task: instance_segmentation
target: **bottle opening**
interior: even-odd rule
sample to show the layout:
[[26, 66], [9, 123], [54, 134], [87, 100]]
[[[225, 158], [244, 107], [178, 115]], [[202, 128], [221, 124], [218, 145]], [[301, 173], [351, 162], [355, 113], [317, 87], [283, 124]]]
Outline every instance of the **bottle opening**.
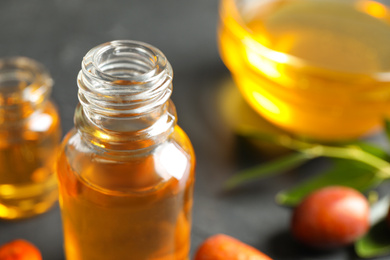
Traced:
[[22, 103], [39, 103], [45, 100], [52, 86], [52, 81], [50, 76], [42, 65], [28, 58], [22, 57], [16, 57], [12, 58], [0, 59], [0, 106], [6, 106], [19, 105]]
[[102, 77], [110, 79], [111, 78], [118, 78], [124, 80], [134, 80], [135, 78], [146, 77], [150, 76], [150, 74], [154, 74], [156, 69], [158, 69], [159, 56], [155, 52], [146, 46], [140, 46], [135, 43], [114, 42], [114, 44], [106, 46], [97, 52], [94, 56], [93, 63]]
[[78, 82], [79, 90], [79, 99], [84, 108], [93, 110], [97, 113], [106, 115], [116, 113], [135, 114], [150, 111], [153, 107], [163, 105], [169, 98], [171, 93], [172, 83], [172, 68], [164, 55], [161, 51], [154, 47], [145, 43], [126, 40], [109, 42], [98, 46], [90, 50], [83, 59], [82, 65], [82, 69], [79, 74]]
[[30, 85], [34, 82], [34, 75], [28, 71], [25, 71], [17, 69], [11, 69], [13, 68], [9, 69], [4, 69], [0, 71], [0, 87], [1, 91], [17, 91], [21, 89], [23, 89]]
[[162, 52], [153, 46], [141, 42], [126, 40], [122, 40], [118, 41], [114, 41], [100, 45], [90, 50], [84, 58], [83, 63], [83, 73], [87, 76], [101, 81], [105, 81], [105, 84], [109, 83], [112, 85], [131, 85], [126, 83], [148, 83], [162, 77], [170, 70], [170, 66], [166, 58]]

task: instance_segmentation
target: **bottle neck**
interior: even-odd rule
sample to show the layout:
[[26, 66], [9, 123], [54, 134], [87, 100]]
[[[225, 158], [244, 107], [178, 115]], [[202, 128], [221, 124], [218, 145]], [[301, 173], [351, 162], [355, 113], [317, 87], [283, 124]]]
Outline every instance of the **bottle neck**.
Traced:
[[53, 82], [47, 71], [42, 65], [35, 61], [24, 57], [0, 59], [0, 125], [3, 126], [15, 125], [27, 118], [33, 113], [43, 107], [50, 94]]
[[173, 75], [171, 67], [164, 55], [158, 49], [143, 43], [131, 41], [114, 41], [96, 47], [89, 51], [83, 59], [82, 68], [78, 76], [79, 98], [80, 104], [76, 110], [75, 117], [75, 126], [89, 142], [106, 149], [121, 150], [132, 150], [145, 148], [161, 142], [170, 134], [176, 122], [176, 114], [174, 106], [169, 99], [172, 91], [172, 79]]

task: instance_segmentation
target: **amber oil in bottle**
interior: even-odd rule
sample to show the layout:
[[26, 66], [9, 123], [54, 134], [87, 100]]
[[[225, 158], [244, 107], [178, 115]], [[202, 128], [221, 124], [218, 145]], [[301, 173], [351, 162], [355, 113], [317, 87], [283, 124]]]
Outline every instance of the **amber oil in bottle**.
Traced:
[[52, 102], [48, 99], [53, 81], [44, 67], [40, 64], [30, 59], [21, 57], [0, 59], [0, 184], [0, 218], [7, 219], [18, 219], [33, 216], [47, 211], [57, 199], [57, 184], [54, 169], [57, 148], [59, 147], [61, 133], [58, 113]]
[[66, 258], [70, 260], [114, 260], [123, 259], [146, 260], [184, 260], [188, 258], [190, 243], [191, 214], [195, 159], [192, 146], [187, 136], [176, 123], [176, 112], [173, 104], [169, 99], [172, 89], [172, 69], [164, 54], [154, 47], [144, 43], [132, 41], [114, 41], [93, 48], [84, 57], [78, 79], [80, 105], [75, 110], [75, 128], [65, 137], [57, 166], [58, 173]]

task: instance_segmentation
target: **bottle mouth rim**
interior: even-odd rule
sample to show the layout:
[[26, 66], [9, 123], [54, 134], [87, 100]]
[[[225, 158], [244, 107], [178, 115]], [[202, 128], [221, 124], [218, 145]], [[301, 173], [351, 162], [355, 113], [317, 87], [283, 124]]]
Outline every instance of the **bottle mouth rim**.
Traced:
[[[278, 63], [284, 63], [284, 64], [296, 67], [302, 67], [312, 69], [316, 71], [324, 71], [339, 74], [341, 73], [346, 76], [367, 76], [381, 82], [390, 82], [390, 70], [378, 70], [378, 72], [356, 72], [328, 67], [298, 56], [275, 50], [264, 45], [252, 38], [253, 31], [245, 24], [241, 8], [245, 8], [245, 3], [240, 7], [238, 2], [250, 2], [252, 1], [240, 0], [222, 0], [220, 7], [220, 15], [221, 23], [225, 23], [225, 18], [229, 16], [229, 22], [233, 22], [235, 31], [234, 33], [237, 37], [245, 42], [252, 50], [256, 51], [263, 56], [268, 59]], [[257, 1], [260, 2], [274, 2], [278, 0], [266, 0], [264, 1]], [[380, 4], [384, 5], [390, 13], [390, 7], [382, 3]], [[359, 2], [359, 0], [351, 0], [351, 2]]]
[[[118, 85], [124, 85], [123, 82], [135, 82], [146, 83], [153, 81], [161, 75], [169, 65], [166, 57], [160, 50], [153, 46], [143, 42], [131, 40], [116, 40], [101, 44], [91, 49], [83, 58], [82, 67], [84, 74], [101, 81], [105, 81], [105, 84], [115, 85], [119, 83]], [[122, 73], [115, 73], [116, 65], [121, 67]], [[127, 66], [127, 72], [123, 72], [124, 68], [123, 66]], [[117, 62], [117, 64], [113, 64], [113, 62]]]
[[[0, 106], [10, 106], [17, 105], [24, 102], [39, 103], [44, 101], [50, 92], [54, 82], [47, 69], [39, 62], [30, 58], [19, 56], [9, 57], [0, 59], [0, 96], [4, 97], [0, 101]], [[12, 99], [11, 104], [6, 100], [8, 97]]]
[[116, 40], [99, 45], [91, 49], [84, 57], [82, 63], [82, 68], [78, 76], [79, 96], [79, 100], [85, 109], [93, 111], [100, 116], [104, 115], [109, 116], [142, 114], [165, 103], [170, 97], [172, 90], [172, 82], [173, 74], [171, 66], [163, 53], [158, 49], [148, 44], [142, 42], [129, 40]]

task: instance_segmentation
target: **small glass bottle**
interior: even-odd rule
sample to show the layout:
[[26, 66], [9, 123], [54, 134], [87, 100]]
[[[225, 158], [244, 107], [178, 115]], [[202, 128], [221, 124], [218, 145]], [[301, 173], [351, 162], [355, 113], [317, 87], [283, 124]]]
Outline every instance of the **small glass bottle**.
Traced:
[[44, 67], [35, 61], [24, 57], [0, 59], [0, 184], [0, 218], [7, 219], [18, 219], [33, 216], [47, 211], [57, 200], [57, 184], [54, 169], [56, 154], [60, 142], [61, 134], [59, 118], [57, 111], [53, 104], [48, 98], [50, 94], [53, 82], [50, 76]]
[[82, 62], [82, 68], [78, 76], [79, 96], [80, 103], [75, 112], [75, 128], [68, 133], [64, 140], [57, 166], [58, 173], [66, 258], [70, 260], [117, 260], [121, 259], [154, 260], [183, 260], [188, 259], [190, 244], [190, 231], [195, 159], [192, 146], [188, 138], [181, 128], [176, 125], [176, 112], [170, 97], [172, 90], [172, 68], [163, 53], [154, 47], [144, 43], [132, 41], [113, 41], [93, 48], [87, 53]]

